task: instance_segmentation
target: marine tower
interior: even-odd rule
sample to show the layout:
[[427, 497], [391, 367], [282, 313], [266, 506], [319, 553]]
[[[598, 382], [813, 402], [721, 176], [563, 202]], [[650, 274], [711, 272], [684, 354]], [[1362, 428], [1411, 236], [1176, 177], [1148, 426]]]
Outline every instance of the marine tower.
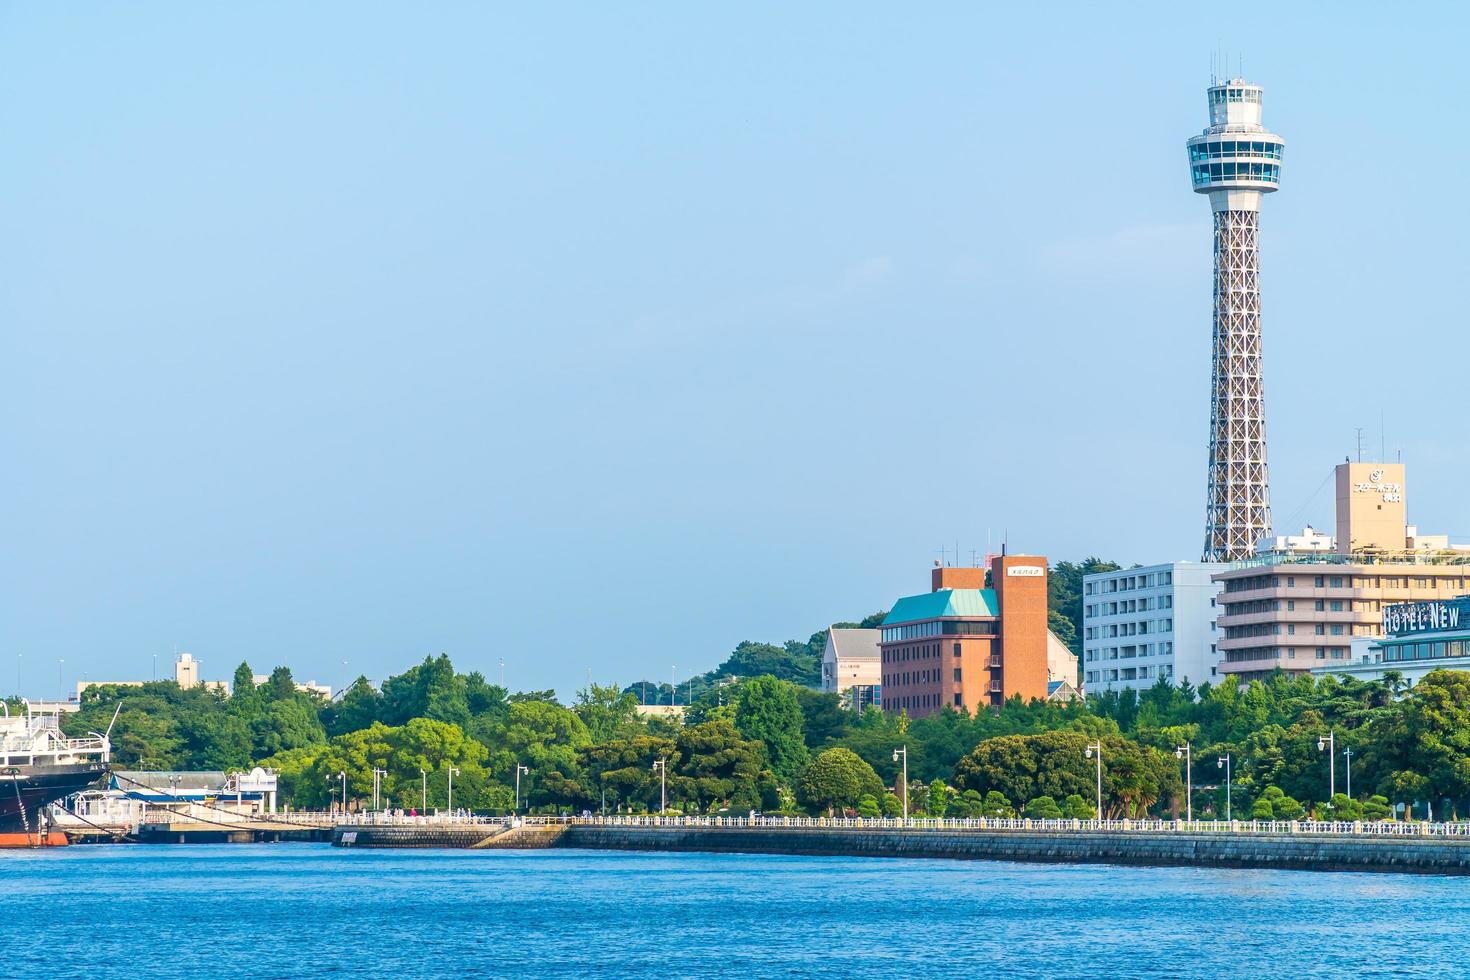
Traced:
[[1208, 88], [1210, 127], [1187, 141], [1193, 189], [1209, 196], [1214, 224], [1214, 282], [1213, 355], [1206, 528], [1203, 556], [1204, 561], [1235, 561], [1252, 557], [1258, 540], [1271, 533], [1261, 344], [1258, 219], [1262, 195], [1277, 190], [1284, 141], [1261, 126], [1262, 88], [1238, 78], [1218, 80]]

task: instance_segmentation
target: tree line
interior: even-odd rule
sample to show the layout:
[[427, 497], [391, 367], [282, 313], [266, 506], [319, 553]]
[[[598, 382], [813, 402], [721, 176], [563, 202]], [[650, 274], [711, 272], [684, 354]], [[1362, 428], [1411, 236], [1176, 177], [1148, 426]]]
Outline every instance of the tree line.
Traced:
[[[1224, 817], [1228, 758], [1230, 806], [1234, 817], [1377, 819], [1398, 803], [1406, 816], [1458, 817], [1470, 799], [1470, 673], [1435, 671], [1409, 691], [1393, 672], [1378, 682], [1277, 675], [1246, 685], [1173, 686], [1163, 681], [1140, 694], [1109, 692], [1066, 704], [1012, 701], [972, 716], [949, 708], [923, 720], [871, 709], [858, 716], [831, 695], [768, 673], [746, 677], [728, 675], [692, 694], [682, 720], [642, 716], [633, 689], [591, 684], [566, 706], [550, 691], [511, 692], [439, 655], [387, 679], [379, 689], [360, 677], [335, 701], [298, 690], [285, 667], [257, 686], [247, 664], [237, 670], [233, 695], [161, 681], [132, 687], [91, 687], [64, 726], [71, 734], [104, 729], [120, 704], [113, 740], [116, 768], [237, 770], [263, 764], [280, 772], [283, 801], [302, 809], [340, 804], [344, 783], [349, 807], [367, 803], [378, 769], [386, 805], [405, 809], [448, 806], [452, 769], [454, 806], [501, 812], [519, 802], [537, 812], [652, 812], [665, 803], [676, 812], [900, 813], [949, 816], [1092, 816], [1097, 806], [1097, 748], [1102, 754], [1102, 807], [1104, 816], [1176, 815], [1186, 809], [1184, 763], [1175, 750], [1190, 746], [1195, 816]], [[1337, 785], [1330, 788], [1325, 743], [1329, 734], [1337, 753]], [[910, 782], [903, 786], [897, 749], [905, 749]], [[1349, 750], [1353, 793], [1346, 795]]]

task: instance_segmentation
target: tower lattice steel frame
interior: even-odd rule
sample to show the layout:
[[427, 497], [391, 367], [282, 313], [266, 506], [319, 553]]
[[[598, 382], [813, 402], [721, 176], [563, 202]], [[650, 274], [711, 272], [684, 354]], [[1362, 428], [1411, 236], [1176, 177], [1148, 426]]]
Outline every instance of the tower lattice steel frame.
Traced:
[[1261, 194], [1277, 190], [1283, 141], [1260, 125], [1262, 89], [1236, 78], [1209, 87], [1212, 126], [1188, 141], [1194, 190], [1210, 196], [1214, 219], [1214, 307], [1210, 441], [1204, 561], [1233, 561], [1251, 557], [1260, 539], [1271, 533], [1262, 361], [1259, 270], [1259, 207]]

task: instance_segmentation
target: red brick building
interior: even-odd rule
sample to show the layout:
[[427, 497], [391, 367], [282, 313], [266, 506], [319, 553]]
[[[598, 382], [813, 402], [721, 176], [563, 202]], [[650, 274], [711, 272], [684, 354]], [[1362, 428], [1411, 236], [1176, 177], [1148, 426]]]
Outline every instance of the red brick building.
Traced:
[[933, 569], [931, 593], [899, 599], [880, 628], [883, 710], [907, 712], [912, 718], [936, 714], [946, 705], [972, 714], [982, 705], [997, 706], [1012, 696], [1044, 700], [1048, 695], [1047, 560], [1036, 556], [999, 556], [991, 560], [990, 569], [943, 567]]

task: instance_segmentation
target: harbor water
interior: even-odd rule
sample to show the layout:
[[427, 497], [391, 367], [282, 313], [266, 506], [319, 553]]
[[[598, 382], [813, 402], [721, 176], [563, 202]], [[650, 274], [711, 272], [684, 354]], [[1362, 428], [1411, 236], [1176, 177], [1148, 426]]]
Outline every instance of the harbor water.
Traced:
[[687, 853], [669, 854], [566, 850], [504, 851], [341, 850], [315, 844], [107, 846], [0, 852], [0, 924], [4, 938], [3, 976], [289, 977], [352, 974], [411, 976], [833, 976], [972, 975], [1134, 977], [1461, 974], [1470, 955], [1470, 888], [1463, 878], [1444, 877]]

